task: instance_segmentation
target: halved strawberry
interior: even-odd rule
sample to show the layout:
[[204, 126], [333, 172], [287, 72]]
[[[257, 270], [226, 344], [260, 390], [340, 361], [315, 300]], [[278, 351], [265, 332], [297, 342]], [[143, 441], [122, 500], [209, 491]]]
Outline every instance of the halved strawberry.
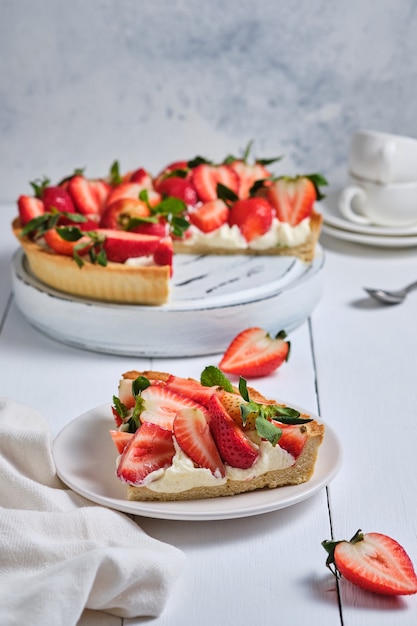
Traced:
[[43, 188], [42, 199], [46, 212], [51, 212], [53, 208], [60, 212], [75, 213], [75, 207], [72, 198], [66, 189], [58, 186], [51, 186]]
[[359, 529], [350, 541], [340, 541], [326, 540], [321, 543], [328, 553], [326, 564], [336, 577], [343, 576], [352, 583], [370, 592], [385, 595], [408, 595], [417, 593], [417, 577], [411, 559], [401, 545], [389, 536], [379, 533], [364, 533]]
[[123, 231], [108, 229], [96, 229], [98, 235], [104, 236], [104, 240], [103, 247], [106, 253], [108, 260], [119, 263], [123, 263], [129, 258], [153, 255], [160, 241], [159, 237]]
[[230, 226], [237, 225], [245, 239], [249, 242], [256, 238], [265, 234], [271, 228], [274, 213], [273, 208], [269, 202], [265, 199], [260, 197], [253, 197], [236, 201], [231, 207], [228, 220]]
[[118, 397], [121, 402], [125, 405], [127, 409], [134, 407], [135, 403], [135, 399], [133, 395], [132, 385], [133, 381], [131, 378], [120, 378], [118, 386]]
[[171, 274], [172, 276], [173, 258], [173, 243], [171, 237], [167, 236], [160, 239], [156, 248], [153, 254], [153, 259], [155, 264], [161, 266], [168, 265], [171, 269]]
[[127, 445], [131, 440], [134, 435], [134, 433], [127, 432], [118, 430], [110, 430], [110, 434], [119, 454], [122, 454], [124, 450]]
[[138, 218], [149, 217], [150, 213], [150, 210], [146, 203], [140, 200], [139, 198], [122, 197], [108, 204], [103, 211], [99, 222], [100, 228], [123, 230], [126, 226], [131, 218]]
[[18, 199], [18, 209], [21, 225], [24, 226], [31, 220], [44, 214], [45, 210], [42, 200], [33, 196], [21, 195]]
[[279, 367], [283, 362], [289, 360], [290, 342], [285, 341], [286, 333], [283, 331], [277, 334], [276, 338], [272, 338], [266, 331], [258, 327], [253, 327], [245, 330], [238, 334], [232, 341], [226, 350], [220, 362], [219, 367], [222, 371], [231, 374], [235, 374], [247, 378], [265, 376], [271, 373]]
[[142, 391], [143, 409], [140, 415], [141, 422], [150, 422], [158, 424], [165, 429], [172, 430], [175, 417], [179, 410], [186, 408], [199, 409], [206, 415], [207, 411], [201, 404], [174, 391], [163, 384], [152, 384]]
[[281, 429], [282, 433], [278, 442], [279, 446], [289, 452], [297, 460], [303, 449], [307, 439], [307, 428], [303, 425], [290, 425], [278, 423], [273, 419], [273, 423]]
[[321, 197], [318, 186], [327, 184], [324, 178], [316, 174], [305, 176], [298, 176], [294, 178], [286, 177], [281, 177], [275, 180], [268, 188], [266, 195], [267, 198], [274, 208], [278, 219], [282, 222], [286, 222], [294, 226], [310, 216], [313, 210], [315, 201]]
[[173, 423], [173, 431], [178, 444], [185, 454], [189, 456], [197, 466], [208, 469], [217, 477], [225, 477], [225, 468], [208, 425], [207, 416], [201, 409], [189, 408], [184, 408], [177, 413]]
[[173, 441], [172, 432], [163, 428], [157, 424], [148, 422], [144, 422], [136, 432], [124, 450], [117, 469], [117, 476], [122, 480], [133, 485], [140, 485], [149, 473], [159, 469], [164, 469], [170, 466], [175, 453], [175, 449]]
[[[216, 394], [223, 406], [229, 415], [240, 428], [245, 429], [243, 425], [242, 419], [241, 406], [247, 404], [240, 394], [227, 391], [221, 388], [216, 391]], [[259, 413], [249, 413], [246, 417], [247, 430], [254, 429], [254, 420]]]
[[134, 183], [138, 183], [145, 189], [149, 190], [153, 188], [152, 178], [148, 171], [143, 168], [138, 168], [131, 173], [129, 180]]
[[75, 175], [69, 180], [67, 189], [74, 203], [77, 210], [84, 215], [100, 215], [102, 212], [107, 201], [108, 196], [111, 189], [110, 185], [105, 181], [100, 179], [96, 180], [87, 179], [83, 176], [79, 175]]
[[189, 219], [191, 223], [205, 233], [214, 231], [219, 228], [228, 221], [229, 215], [229, 209], [223, 200], [218, 199], [202, 203], [189, 213]]
[[166, 178], [171, 174], [178, 170], [182, 173], [183, 177], [189, 176], [189, 166], [187, 161], [183, 160], [179, 160], [169, 164], [162, 169], [154, 179], [154, 188], [156, 189], [162, 180]]
[[73, 256], [76, 245], [79, 255], [87, 254], [90, 249], [93, 245], [91, 238], [86, 235], [79, 238], [73, 241], [69, 241], [63, 238], [56, 229], [52, 228], [44, 233], [44, 238], [48, 246], [57, 253], [68, 256]]
[[217, 387], [208, 387], [203, 385], [197, 381], [192, 379], [179, 377], [171, 374], [166, 382], [166, 387], [199, 403], [206, 407], [212, 394], [216, 391]]
[[259, 449], [246, 435], [242, 430], [229, 415], [217, 395], [213, 394], [210, 399], [208, 407], [210, 418], [210, 429], [222, 459], [226, 463], [233, 467], [245, 469], [249, 468], [255, 463], [259, 456]]
[[162, 195], [175, 197], [181, 199], [186, 205], [195, 205], [197, 201], [197, 194], [193, 185], [189, 179], [176, 176], [169, 176], [164, 178], [155, 185], [155, 190]]
[[211, 165], [204, 163], [192, 168], [191, 176], [191, 180], [197, 192], [199, 200], [206, 202], [218, 199], [217, 185], [220, 183], [232, 191], [237, 194], [239, 186], [239, 179], [237, 174], [227, 165]]
[[235, 160], [229, 164], [230, 168], [238, 175], [239, 180], [238, 195], [240, 199], [245, 199], [249, 197], [251, 188], [252, 188], [256, 181], [264, 180], [272, 176], [267, 168], [262, 164], [257, 162], [253, 164], [249, 164], [242, 160]]
[[[145, 218], [146, 219], [139, 218], [136, 225], [130, 227], [129, 231], [148, 235], [157, 236], [162, 239], [166, 237], [168, 232], [168, 226], [167, 222], [163, 217], [159, 217], [158, 221], [149, 221]], [[166, 263], [160, 263], [163, 264], [168, 264]]]
[[122, 183], [112, 189], [110, 192], [106, 202], [106, 207], [108, 207], [115, 202], [122, 199], [132, 199], [139, 200], [139, 195], [144, 189], [148, 191], [148, 197], [151, 205], [157, 204], [160, 200], [160, 195], [149, 189], [141, 183], [129, 182]]

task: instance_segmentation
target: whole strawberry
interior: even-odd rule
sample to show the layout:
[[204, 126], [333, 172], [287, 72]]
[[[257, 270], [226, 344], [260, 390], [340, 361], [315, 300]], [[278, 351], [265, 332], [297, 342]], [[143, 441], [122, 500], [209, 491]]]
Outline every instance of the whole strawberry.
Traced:
[[350, 541], [332, 541], [326, 540], [321, 543], [328, 553], [326, 565], [336, 577], [342, 576], [354, 584], [370, 592], [385, 595], [408, 595], [417, 593], [417, 577], [410, 559], [404, 549], [393, 539], [381, 533], [363, 533], [359, 529]]

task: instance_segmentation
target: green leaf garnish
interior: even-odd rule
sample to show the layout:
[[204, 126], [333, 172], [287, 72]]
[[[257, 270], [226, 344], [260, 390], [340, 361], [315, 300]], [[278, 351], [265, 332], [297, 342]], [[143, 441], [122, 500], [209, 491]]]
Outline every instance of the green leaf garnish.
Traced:
[[45, 188], [49, 186], [51, 181], [47, 178], [46, 177], [43, 179], [36, 179], [35, 181], [31, 181], [30, 184], [33, 188], [34, 194], [37, 198], [42, 198]]
[[151, 384], [148, 378], [144, 376], [138, 376], [137, 378], [133, 380], [132, 385], [132, 392], [134, 397], [138, 396], [144, 389], [148, 388]]
[[122, 183], [123, 181], [120, 171], [119, 163], [116, 159], [116, 161], [114, 161], [110, 168], [109, 181], [112, 186], [116, 186]]
[[207, 387], [218, 386], [222, 387], [226, 391], [233, 392], [234, 390], [233, 386], [227, 377], [223, 373], [220, 369], [214, 366], [207, 366], [203, 371], [200, 376], [200, 381], [202, 385]]
[[238, 200], [238, 197], [236, 193], [232, 190], [226, 186], [221, 183], [217, 183], [217, 194], [218, 198], [223, 200], [226, 202], [234, 202]]
[[255, 421], [256, 430], [259, 436], [265, 439], [271, 443], [271, 445], [276, 446], [282, 434], [282, 430], [276, 426], [270, 421], [260, 414]]

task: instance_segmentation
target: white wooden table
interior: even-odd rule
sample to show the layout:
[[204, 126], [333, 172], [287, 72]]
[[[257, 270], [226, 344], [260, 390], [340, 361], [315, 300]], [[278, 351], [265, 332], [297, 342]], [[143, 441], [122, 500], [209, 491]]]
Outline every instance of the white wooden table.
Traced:
[[[85, 613], [80, 623], [86, 625], [147, 624], [173, 626], [277, 626], [303, 626], [310, 624], [325, 626], [415, 626], [417, 622], [417, 597], [390, 599], [370, 595], [342, 580], [339, 585], [325, 567], [326, 555], [320, 541], [329, 538], [350, 538], [357, 530], [385, 532], [401, 542], [417, 567], [417, 291], [402, 306], [382, 307], [369, 302], [361, 286], [399, 287], [417, 278], [417, 249], [376, 249], [342, 242], [322, 236], [326, 257], [324, 296], [309, 319], [290, 334], [292, 351], [290, 360], [272, 376], [251, 382], [267, 395], [281, 398], [315, 412], [336, 431], [343, 445], [342, 469], [328, 487], [304, 502], [275, 512], [234, 520], [203, 522], [168, 521], [137, 517], [137, 521], [148, 534], [181, 548], [187, 556], [187, 565], [160, 619], [123, 620], [102, 614]], [[83, 412], [111, 400], [121, 373], [129, 369], [152, 368], [189, 376], [198, 376], [205, 365], [218, 363], [217, 357], [184, 359], [140, 359], [103, 355], [68, 347], [49, 339], [31, 327], [16, 307], [11, 290], [10, 259], [17, 246], [8, 227], [16, 208], [3, 205], [0, 209], [0, 373], [0, 394], [37, 408], [49, 421], [54, 433]]]

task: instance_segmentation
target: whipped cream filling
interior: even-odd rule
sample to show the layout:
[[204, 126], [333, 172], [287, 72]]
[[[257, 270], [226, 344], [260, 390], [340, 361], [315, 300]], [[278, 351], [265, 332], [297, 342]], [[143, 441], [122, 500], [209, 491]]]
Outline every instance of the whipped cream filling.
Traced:
[[245, 469], [235, 468], [226, 464], [226, 477], [216, 476], [208, 469], [195, 467], [193, 462], [179, 447], [174, 438], [176, 452], [171, 466], [166, 469], [159, 469], [149, 474], [141, 485], [155, 492], [178, 493], [196, 487], [203, 487], [218, 486], [224, 484], [229, 480], [248, 481], [266, 472], [284, 469], [294, 464], [294, 457], [278, 445], [274, 447], [268, 441], [262, 441], [260, 445], [260, 456], [251, 468]]
[[152, 254], [148, 256], [132, 257], [127, 259], [124, 264], [125, 265], [133, 267], [140, 267], [151, 266], [155, 265]]
[[219, 247], [230, 250], [238, 250], [251, 249], [260, 251], [272, 248], [276, 246], [289, 247], [293, 247], [301, 244], [305, 242], [311, 232], [310, 225], [310, 219], [306, 218], [295, 226], [280, 221], [274, 217], [271, 227], [267, 233], [249, 242], [242, 235], [237, 225], [230, 226], [226, 224], [211, 232], [205, 233], [192, 225], [187, 231], [187, 236], [182, 243], [190, 246], [202, 244], [211, 247]]

